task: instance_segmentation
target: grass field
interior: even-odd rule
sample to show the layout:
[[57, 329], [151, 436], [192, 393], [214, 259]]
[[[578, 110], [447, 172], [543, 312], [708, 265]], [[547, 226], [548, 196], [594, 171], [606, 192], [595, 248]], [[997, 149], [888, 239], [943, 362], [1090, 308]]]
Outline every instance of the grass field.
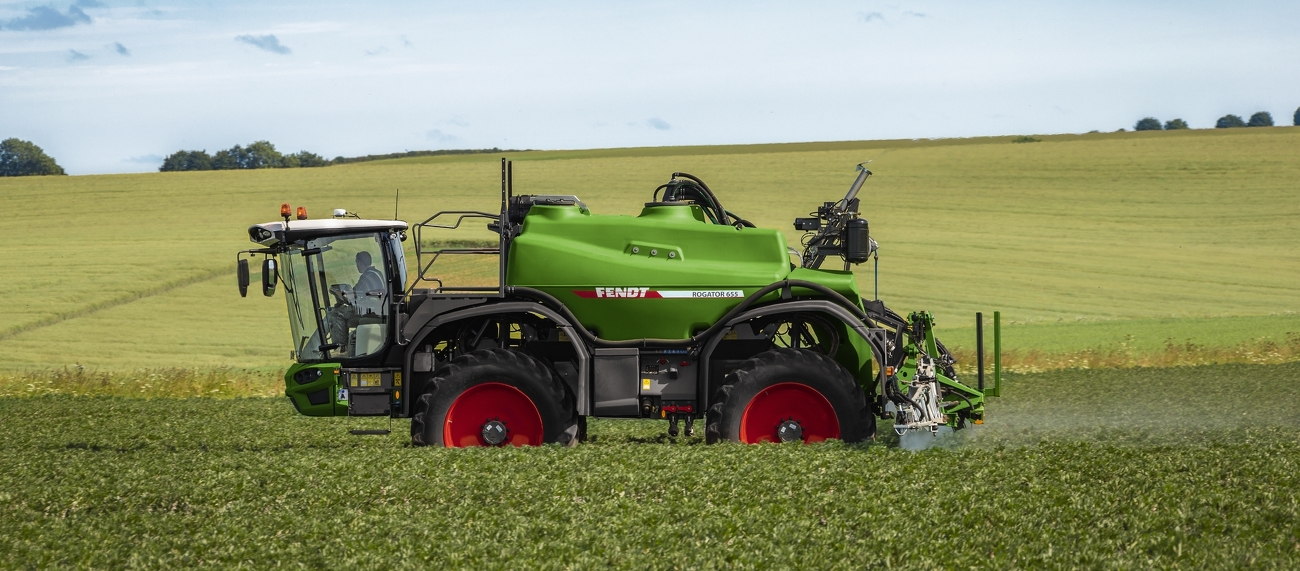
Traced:
[[661, 421], [602, 421], [591, 424], [592, 442], [573, 448], [447, 450], [409, 447], [403, 420], [389, 437], [353, 437], [346, 429], [387, 425], [376, 419], [314, 419], [297, 416], [283, 399], [148, 399], [47, 397], [0, 400], [0, 563], [3, 568], [273, 567], [407, 568], [436, 566], [479, 569], [566, 568], [1040, 568], [1295, 569], [1300, 560], [1300, 364], [1056, 372], [1009, 377], [1006, 398], [992, 401], [988, 424], [920, 454], [899, 450], [888, 439], [872, 445], [703, 445], [699, 438], [668, 439]]
[[[1052, 355], [1083, 351], [1165, 353], [1169, 345], [1238, 348], [1223, 354], [1258, 354], [1270, 344], [1288, 348], [1289, 333], [1300, 332], [1300, 255], [1290, 246], [1300, 241], [1300, 203], [1294, 200], [1294, 181], [1300, 179], [1300, 128], [1042, 136], [1042, 143], [1014, 144], [1011, 137], [928, 141], [890, 141], [519, 153], [515, 156], [518, 193], [578, 193], [596, 212], [633, 214], [670, 172], [681, 169], [704, 177], [727, 205], [763, 226], [787, 229], [792, 218], [841, 195], [853, 177], [852, 164], [869, 158], [876, 173], [863, 195], [863, 210], [882, 246], [880, 296], [898, 310], [931, 309], [954, 344], [969, 347], [973, 311], [1003, 310], [1010, 363], [1032, 351]], [[1, 368], [10, 371], [50, 370], [79, 364], [97, 370], [228, 367], [271, 371], [288, 363], [282, 299], [239, 299], [233, 286], [233, 252], [248, 246], [243, 230], [249, 224], [273, 219], [283, 200], [320, 215], [340, 206], [374, 217], [391, 217], [393, 192], [402, 189], [402, 218], [417, 219], [443, 208], [496, 208], [498, 157], [468, 155], [395, 160], [313, 169], [0, 179], [0, 207], [16, 215], [0, 229], [8, 251], [0, 260], [0, 346], [8, 356]], [[871, 268], [857, 269], [863, 291], [873, 291]], [[459, 238], [483, 239], [487, 231], [474, 229]]]

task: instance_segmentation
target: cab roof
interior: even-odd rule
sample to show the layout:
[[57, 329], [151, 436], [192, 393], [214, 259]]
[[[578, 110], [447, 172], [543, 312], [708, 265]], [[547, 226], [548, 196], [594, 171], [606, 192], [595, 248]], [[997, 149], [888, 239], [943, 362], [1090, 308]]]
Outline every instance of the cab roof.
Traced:
[[359, 233], [391, 231], [404, 231], [409, 227], [406, 222], [398, 220], [380, 220], [332, 218], [328, 219], [280, 221], [257, 224], [249, 227], [248, 232], [251, 241], [265, 246], [269, 246], [317, 237]]

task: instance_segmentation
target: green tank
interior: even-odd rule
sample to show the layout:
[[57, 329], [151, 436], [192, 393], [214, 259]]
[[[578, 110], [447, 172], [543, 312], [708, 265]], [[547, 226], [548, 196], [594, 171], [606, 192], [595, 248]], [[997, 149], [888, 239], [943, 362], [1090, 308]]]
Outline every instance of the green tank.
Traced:
[[619, 340], [647, 338], [685, 339], [713, 324], [740, 301], [764, 287], [791, 277], [827, 283], [857, 303], [856, 286], [849, 273], [796, 269], [781, 231], [710, 223], [699, 204], [648, 203], [638, 216], [594, 214], [582, 206], [534, 206], [523, 221], [521, 233], [513, 241], [508, 261], [507, 284], [541, 289], [563, 302], [584, 325], [602, 339]]

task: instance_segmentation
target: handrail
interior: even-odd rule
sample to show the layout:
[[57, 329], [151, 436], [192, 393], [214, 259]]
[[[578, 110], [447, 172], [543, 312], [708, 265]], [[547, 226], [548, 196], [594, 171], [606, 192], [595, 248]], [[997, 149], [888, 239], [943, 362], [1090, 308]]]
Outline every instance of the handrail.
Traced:
[[[434, 291], [476, 291], [499, 290], [500, 286], [489, 288], [481, 288], [474, 286], [467, 288], [445, 286], [441, 279], [428, 275], [429, 270], [443, 254], [456, 255], [500, 255], [500, 248], [448, 247], [426, 250], [423, 246], [422, 233], [425, 228], [452, 230], [458, 229], [468, 219], [484, 219], [500, 223], [500, 215], [481, 211], [463, 210], [449, 210], [438, 212], [421, 222], [412, 225], [415, 241], [417, 276], [405, 292], [408, 297], [420, 282], [436, 282], [438, 286]], [[451, 224], [437, 224], [432, 222], [440, 217], [457, 215], [455, 222]], [[424, 261], [429, 256], [428, 263]]]
[[[509, 243], [512, 233], [512, 227], [508, 218], [510, 199], [513, 193], [512, 163], [503, 157], [501, 161], [501, 196], [500, 211], [496, 213], [470, 210], [451, 210], [438, 212], [418, 224], [413, 225], [416, 242], [415, 246], [417, 261], [418, 275], [406, 292], [407, 299], [421, 281], [437, 282], [438, 286], [434, 291], [468, 291], [464, 288], [446, 287], [440, 279], [427, 276], [427, 272], [442, 254], [487, 254], [496, 253], [499, 257], [498, 270], [499, 279], [498, 284], [494, 289], [502, 297], [506, 292], [506, 269]], [[431, 228], [453, 230], [459, 228], [466, 219], [485, 219], [493, 221], [499, 237], [497, 248], [441, 248], [430, 252], [433, 256], [426, 265], [423, 261], [425, 253], [421, 245], [423, 228]], [[434, 224], [433, 221], [444, 215], [458, 215], [453, 225]], [[471, 291], [488, 291], [487, 287]], [[493, 224], [489, 224], [488, 228], [493, 230]]]

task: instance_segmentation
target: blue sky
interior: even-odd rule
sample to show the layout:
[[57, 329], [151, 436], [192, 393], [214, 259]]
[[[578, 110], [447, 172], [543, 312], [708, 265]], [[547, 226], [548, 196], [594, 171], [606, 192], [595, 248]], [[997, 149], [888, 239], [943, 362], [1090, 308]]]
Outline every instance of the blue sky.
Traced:
[[546, 149], [941, 137], [1129, 129], [1140, 117], [1183, 118], [1194, 128], [1208, 128], [1221, 115], [1270, 111], [1278, 124], [1288, 124], [1300, 103], [1300, 2], [867, 2], [391, 2], [174, 2], [98, 0], [0, 1], [0, 138], [17, 137], [38, 143], [72, 174], [152, 171], [178, 148], [216, 150], [265, 138], [284, 151], [309, 150], [330, 157], [424, 149], [493, 147]]

